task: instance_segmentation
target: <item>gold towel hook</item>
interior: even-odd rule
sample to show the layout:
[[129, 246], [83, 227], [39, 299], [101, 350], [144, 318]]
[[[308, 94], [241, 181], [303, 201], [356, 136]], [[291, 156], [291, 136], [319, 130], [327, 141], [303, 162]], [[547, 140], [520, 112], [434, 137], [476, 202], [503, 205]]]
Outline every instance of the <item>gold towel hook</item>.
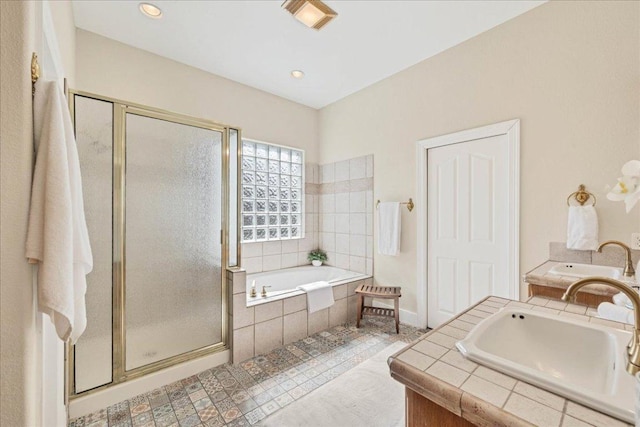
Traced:
[[590, 192], [586, 191], [585, 187], [582, 183], [579, 187], [578, 191], [571, 193], [567, 198], [567, 205], [571, 207], [570, 200], [573, 196], [577, 202], [582, 206], [591, 198], [593, 198], [592, 206], [596, 206], [596, 196]]
[[37, 55], [34, 51], [32, 54], [31, 65], [31, 70], [32, 92], [32, 96], [36, 95], [35, 94], [35, 84], [39, 78], [40, 76], [40, 69]]

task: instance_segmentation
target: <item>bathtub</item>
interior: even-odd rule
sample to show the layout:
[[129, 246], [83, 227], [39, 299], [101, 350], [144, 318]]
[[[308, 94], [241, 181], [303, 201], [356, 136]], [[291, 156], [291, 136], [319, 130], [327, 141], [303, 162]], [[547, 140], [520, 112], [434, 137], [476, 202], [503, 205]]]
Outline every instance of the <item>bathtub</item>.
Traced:
[[[330, 266], [322, 266], [318, 267], [310, 266], [297, 267], [260, 273], [250, 274], [246, 276], [246, 283], [247, 307], [263, 303], [291, 297], [298, 295], [304, 294], [304, 292], [297, 289], [298, 286], [319, 281], [326, 281], [330, 283], [334, 286], [371, 277], [370, 275], [363, 274]], [[252, 298], [250, 295], [251, 291], [251, 287], [254, 280], [257, 296]], [[267, 290], [267, 298], [261, 297], [262, 286], [270, 286]]]

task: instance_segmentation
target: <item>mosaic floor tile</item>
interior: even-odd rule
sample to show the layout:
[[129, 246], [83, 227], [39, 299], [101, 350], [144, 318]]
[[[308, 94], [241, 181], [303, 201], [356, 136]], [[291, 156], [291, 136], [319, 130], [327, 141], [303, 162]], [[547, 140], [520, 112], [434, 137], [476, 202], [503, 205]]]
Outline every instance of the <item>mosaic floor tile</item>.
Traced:
[[211, 419], [217, 418], [220, 415], [216, 407], [212, 405], [199, 410], [198, 411], [197, 413], [201, 421], [205, 422]]
[[252, 425], [265, 418], [266, 414], [263, 412], [261, 408], [257, 408], [246, 414], [245, 413], [245, 417], [250, 424]]
[[69, 421], [69, 427], [239, 427], [254, 425], [269, 415], [341, 375], [369, 358], [395, 341], [411, 343], [427, 331], [401, 325], [399, 334], [388, 334], [393, 328], [393, 318], [386, 322], [382, 319], [371, 318], [365, 320], [362, 328], [358, 329], [353, 325], [340, 325], [235, 365], [221, 365], [180, 380], [82, 417]]

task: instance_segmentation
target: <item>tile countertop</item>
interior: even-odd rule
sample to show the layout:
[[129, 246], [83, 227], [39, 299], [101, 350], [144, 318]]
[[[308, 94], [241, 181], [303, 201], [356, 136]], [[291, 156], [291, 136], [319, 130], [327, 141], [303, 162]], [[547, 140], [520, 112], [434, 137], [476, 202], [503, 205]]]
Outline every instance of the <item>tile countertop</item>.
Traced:
[[488, 297], [450, 321], [431, 331], [399, 352], [391, 356], [388, 361], [392, 377], [404, 385], [442, 407], [474, 424], [484, 426], [556, 426], [569, 427], [594, 426], [613, 427], [630, 425], [609, 416], [514, 378], [465, 359], [456, 349], [455, 343], [465, 337], [475, 324], [506, 306], [554, 313], [561, 316], [567, 316], [620, 329], [632, 330], [632, 326], [597, 318], [595, 310], [586, 307], [534, 296], [525, 303], [494, 297]]
[[[580, 278], [558, 275], [549, 273], [549, 270], [554, 266], [560, 262], [556, 261], [546, 261], [546, 262], [535, 268], [523, 276], [523, 279], [526, 283], [564, 289], [567, 289], [571, 284]], [[619, 292], [609, 286], [597, 284], [591, 284], [582, 288], [581, 292], [588, 292], [592, 294], [612, 296]]]

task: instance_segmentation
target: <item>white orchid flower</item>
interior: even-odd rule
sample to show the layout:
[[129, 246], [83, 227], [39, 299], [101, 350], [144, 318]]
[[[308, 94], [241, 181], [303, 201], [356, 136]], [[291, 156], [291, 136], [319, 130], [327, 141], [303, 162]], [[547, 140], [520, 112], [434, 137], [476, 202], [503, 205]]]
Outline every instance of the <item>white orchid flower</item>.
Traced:
[[640, 160], [632, 160], [623, 165], [621, 172], [623, 176], [619, 178], [617, 183], [607, 195], [607, 199], [614, 201], [624, 201], [627, 213], [631, 211], [631, 210], [640, 199]]

